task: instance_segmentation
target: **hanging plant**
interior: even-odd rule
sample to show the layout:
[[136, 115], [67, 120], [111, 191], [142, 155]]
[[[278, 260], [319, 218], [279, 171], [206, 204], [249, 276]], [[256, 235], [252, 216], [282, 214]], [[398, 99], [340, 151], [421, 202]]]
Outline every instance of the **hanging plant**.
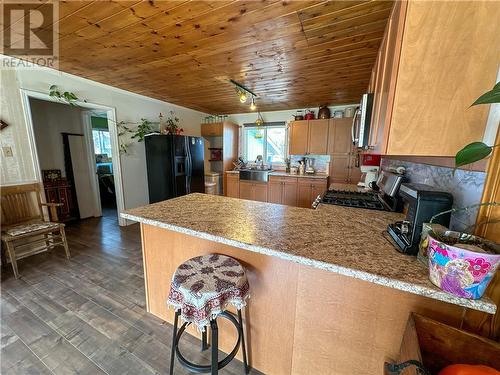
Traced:
[[[464, 147], [459, 151], [457, 153], [455, 157], [455, 167], [458, 167], [479, 161], [489, 156], [492, 152], [494, 147], [499, 147], [500, 144], [490, 146], [482, 142], [472, 142]], [[493, 87], [493, 89], [480, 96], [471, 106], [482, 104], [487, 104], [500, 103], [500, 82]]]
[[[72, 92], [65, 91], [63, 92], [60, 91], [57, 85], [51, 85], [49, 88], [49, 96], [54, 98], [61, 102], [66, 103], [73, 106], [77, 106], [76, 102], [80, 99]], [[86, 100], [83, 101], [86, 102]]]

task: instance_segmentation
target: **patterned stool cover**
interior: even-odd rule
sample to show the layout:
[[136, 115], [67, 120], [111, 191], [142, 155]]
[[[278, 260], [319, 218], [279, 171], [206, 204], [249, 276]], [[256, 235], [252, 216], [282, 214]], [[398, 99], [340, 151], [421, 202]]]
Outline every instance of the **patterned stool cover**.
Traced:
[[244, 269], [239, 262], [230, 257], [217, 254], [198, 256], [188, 260], [179, 266], [174, 274], [167, 303], [177, 310], [181, 309], [181, 317], [184, 321], [193, 323], [203, 332], [205, 327], [210, 324], [210, 320], [215, 318], [230, 304], [240, 310], [246, 305], [246, 299], [250, 297], [248, 281]]

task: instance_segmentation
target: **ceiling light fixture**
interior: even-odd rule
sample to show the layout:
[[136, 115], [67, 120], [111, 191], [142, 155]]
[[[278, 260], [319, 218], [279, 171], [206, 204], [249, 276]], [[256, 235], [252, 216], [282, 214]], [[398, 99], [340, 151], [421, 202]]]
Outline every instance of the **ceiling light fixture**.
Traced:
[[230, 78], [230, 83], [234, 85], [238, 96], [241, 103], [246, 103], [249, 96], [251, 96], [252, 100], [250, 107], [250, 108], [253, 112], [256, 108], [255, 99], [259, 97], [253, 92], [241, 84], [231, 79]]
[[251, 100], [250, 110], [255, 111], [257, 107], [256, 108], [255, 99], [252, 95], [252, 102]]
[[247, 100], [247, 95], [245, 91], [239, 90], [238, 93], [240, 102], [243, 103], [245, 103]]
[[262, 116], [260, 112], [259, 110], [257, 118], [255, 122], [255, 123], [257, 126], [258, 127], [262, 126], [264, 123], [263, 117]]

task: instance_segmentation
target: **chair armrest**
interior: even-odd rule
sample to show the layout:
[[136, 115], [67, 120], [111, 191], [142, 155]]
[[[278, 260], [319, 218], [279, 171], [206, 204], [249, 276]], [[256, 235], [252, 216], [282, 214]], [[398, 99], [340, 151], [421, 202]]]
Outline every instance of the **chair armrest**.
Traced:
[[47, 203], [41, 203], [42, 206], [55, 207], [59, 207], [65, 205], [62, 203], [49, 202]]

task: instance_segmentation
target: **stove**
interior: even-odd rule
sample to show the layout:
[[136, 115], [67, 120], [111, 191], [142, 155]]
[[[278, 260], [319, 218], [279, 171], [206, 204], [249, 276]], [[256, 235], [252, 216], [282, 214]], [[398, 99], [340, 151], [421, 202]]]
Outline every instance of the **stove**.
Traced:
[[389, 211], [389, 208], [384, 205], [379, 197], [379, 194], [374, 192], [359, 192], [353, 191], [331, 190], [327, 190], [324, 194], [322, 199], [317, 203], [328, 204], [350, 207], [362, 208], [374, 210]]

